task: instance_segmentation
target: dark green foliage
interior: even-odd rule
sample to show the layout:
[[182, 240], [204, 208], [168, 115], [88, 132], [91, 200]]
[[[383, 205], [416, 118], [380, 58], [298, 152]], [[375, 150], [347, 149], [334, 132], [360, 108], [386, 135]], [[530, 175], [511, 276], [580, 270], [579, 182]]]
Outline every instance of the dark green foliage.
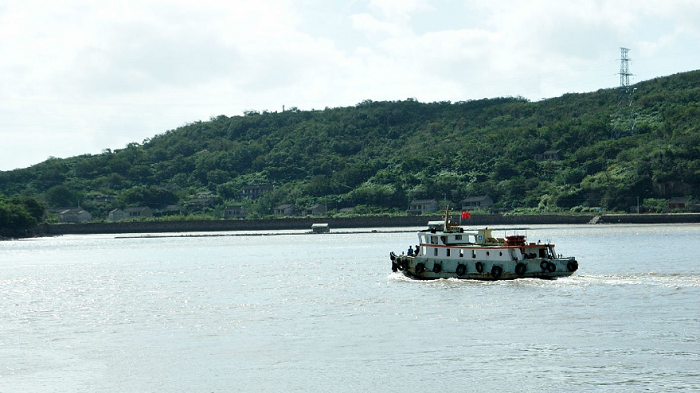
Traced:
[[71, 191], [67, 186], [63, 185], [58, 185], [53, 187], [46, 191], [45, 196], [45, 200], [49, 207], [61, 207], [78, 206], [80, 203], [80, 198], [78, 193]]
[[41, 221], [44, 216], [45, 212], [43, 205], [32, 197], [22, 196], [7, 198], [0, 193], [0, 237], [23, 237], [29, 235], [29, 230], [33, 228]]
[[175, 204], [178, 202], [178, 197], [171, 191], [165, 189], [152, 186], [136, 186], [123, 191], [117, 200], [119, 206], [142, 206], [154, 208], [162, 208], [168, 205]]
[[[623, 210], [636, 203], [636, 197], [660, 199], [698, 193], [700, 181], [700, 70], [635, 84], [636, 134], [611, 139], [617, 99], [616, 88], [585, 94], [570, 94], [534, 103], [521, 98], [498, 98], [472, 101], [421, 103], [413, 99], [395, 102], [364, 101], [352, 107], [309, 111], [293, 109], [280, 113], [248, 111], [242, 116], [222, 116], [192, 123], [119, 150], [64, 159], [53, 158], [29, 168], [0, 173], [0, 190], [7, 195], [34, 195], [53, 207], [81, 205], [103, 219], [110, 208], [137, 205], [157, 209], [169, 204], [185, 204], [203, 190], [213, 191], [225, 203], [239, 199], [243, 184], [273, 184], [277, 189], [254, 201], [244, 200], [247, 210], [260, 217], [271, 214], [276, 205], [294, 202], [299, 210], [314, 203], [325, 203], [332, 209], [361, 205], [363, 211], [405, 211], [412, 199], [432, 198], [458, 205], [465, 197], [489, 193], [500, 209], [574, 210], [595, 207]], [[96, 194], [118, 197], [114, 203], [93, 203], [86, 196]], [[559, 150], [559, 160], [541, 161], [534, 158], [548, 150]]]

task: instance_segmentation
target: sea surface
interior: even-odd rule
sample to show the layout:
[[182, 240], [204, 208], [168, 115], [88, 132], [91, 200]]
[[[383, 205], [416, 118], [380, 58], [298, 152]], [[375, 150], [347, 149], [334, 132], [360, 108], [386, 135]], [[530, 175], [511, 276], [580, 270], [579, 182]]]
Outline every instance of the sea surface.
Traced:
[[576, 256], [581, 268], [572, 277], [550, 281], [530, 279], [490, 282], [455, 280], [413, 281], [391, 271], [389, 251], [400, 253], [416, 243], [415, 232], [384, 229], [313, 235], [303, 231], [156, 235], [116, 235], [69, 236], [0, 242], [0, 392], [521, 392], [633, 392], [700, 391], [700, 225], [589, 225], [585, 226], [537, 226], [507, 230], [507, 234], [526, 234], [529, 241], [553, 241], [559, 254]]

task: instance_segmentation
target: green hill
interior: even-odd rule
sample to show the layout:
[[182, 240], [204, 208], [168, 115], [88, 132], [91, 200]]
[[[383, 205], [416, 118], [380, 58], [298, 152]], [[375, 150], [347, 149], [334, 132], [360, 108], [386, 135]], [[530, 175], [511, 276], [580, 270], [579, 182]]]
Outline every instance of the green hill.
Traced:
[[[634, 85], [635, 132], [614, 138], [613, 125], [617, 111], [617, 88], [582, 94], [570, 94], [533, 103], [521, 98], [502, 98], [460, 102], [421, 103], [411, 99], [397, 102], [365, 101], [353, 107], [308, 111], [293, 109], [279, 113], [246, 112], [244, 116], [222, 116], [192, 123], [118, 150], [63, 159], [51, 159], [26, 169], [0, 172], [0, 190], [6, 197], [25, 196], [35, 197], [51, 207], [80, 205], [98, 218], [105, 218], [112, 208], [131, 206], [148, 206], [157, 210], [169, 205], [187, 205], [202, 191], [212, 191], [213, 205], [204, 208], [220, 218], [224, 205], [239, 200], [253, 217], [269, 216], [277, 205], [290, 202], [304, 208], [318, 202], [327, 205], [330, 210], [355, 206], [359, 212], [404, 212], [412, 199], [432, 198], [458, 206], [465, 197], [488, 194], [495, 202], [493, 209], [501, 211], [578, 211], [596, 207], [624, 211], [636, 206], [638, 197], [648, 208], [658, 204], [659, 199], [697, 194], [700, 184], [700, 70], [642, 82]], [[254, 200], [240, 199], [243, 184], [273, 184], [275, 189]], [[539, 160], [545, 151], [554, 151], [559, 159]], [[191, 202], [192, 211], [208, 205]]]

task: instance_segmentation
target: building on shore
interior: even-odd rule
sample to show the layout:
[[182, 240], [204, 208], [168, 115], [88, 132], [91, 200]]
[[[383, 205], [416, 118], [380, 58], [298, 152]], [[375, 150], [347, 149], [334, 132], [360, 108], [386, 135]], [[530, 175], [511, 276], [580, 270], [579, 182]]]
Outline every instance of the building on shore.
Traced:
[[261, 195], [267, 192], [274, 190], [274, 186], [270, 184], [260, 184], [258, 185], [243, 185], [242, 188], [241, 196], [244, 198], [256, 199]]
[[224, 214], [224, 219], [230, 219], [237, 218], [235, 219], [245, 218], [247, 216], [245, 207], [241, 204], [232, 204], [234, 205], [229, 205], [225, 207]]
[[410, 202], [409, 209], [409, 214], [413, 214], [418, 215], [425, 213], [437, 212], [438, 208], [438, 202], [434, 199], [418, 199]]
[[80, 207], [70, 208], [59, 211], [59, 222], [66, 223], [83, 223], [88, 222], [92, 220], [92, 215], [88, 212]]
[[290, 216], [294, 215], [294, 205], [292, 204], [284, 204], [274, 208], [273, 211], [274, 214], [280, 216]]
[[478, 196], [468, 197], [462, 201], [462, 211], [485, 210], [490, 208], [494, 203], [492, 198], [487, 195]]

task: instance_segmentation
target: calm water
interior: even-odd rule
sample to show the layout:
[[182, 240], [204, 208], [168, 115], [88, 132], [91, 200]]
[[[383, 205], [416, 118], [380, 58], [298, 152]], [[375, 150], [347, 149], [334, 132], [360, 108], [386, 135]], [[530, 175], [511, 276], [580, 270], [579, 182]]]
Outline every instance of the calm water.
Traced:
[[447, 280], [418, 283], [391, 272], [388, 251], [401, 251], [417, 241], [414, 233], [357, 233], [353, 234], [144, 238], [116, 238], [112, 236], [69, 236], [0, 243], [0, 392], [460, 392], [699, 391], [700, 379], [700, 225], [649, 226], [544, 226], [527, 229], [528, 240], [552, 240], [561, 254], [577, 256], [581, 267], [574, 277], [553, 281], [521, 280], [502, 282], [478, 282]]

